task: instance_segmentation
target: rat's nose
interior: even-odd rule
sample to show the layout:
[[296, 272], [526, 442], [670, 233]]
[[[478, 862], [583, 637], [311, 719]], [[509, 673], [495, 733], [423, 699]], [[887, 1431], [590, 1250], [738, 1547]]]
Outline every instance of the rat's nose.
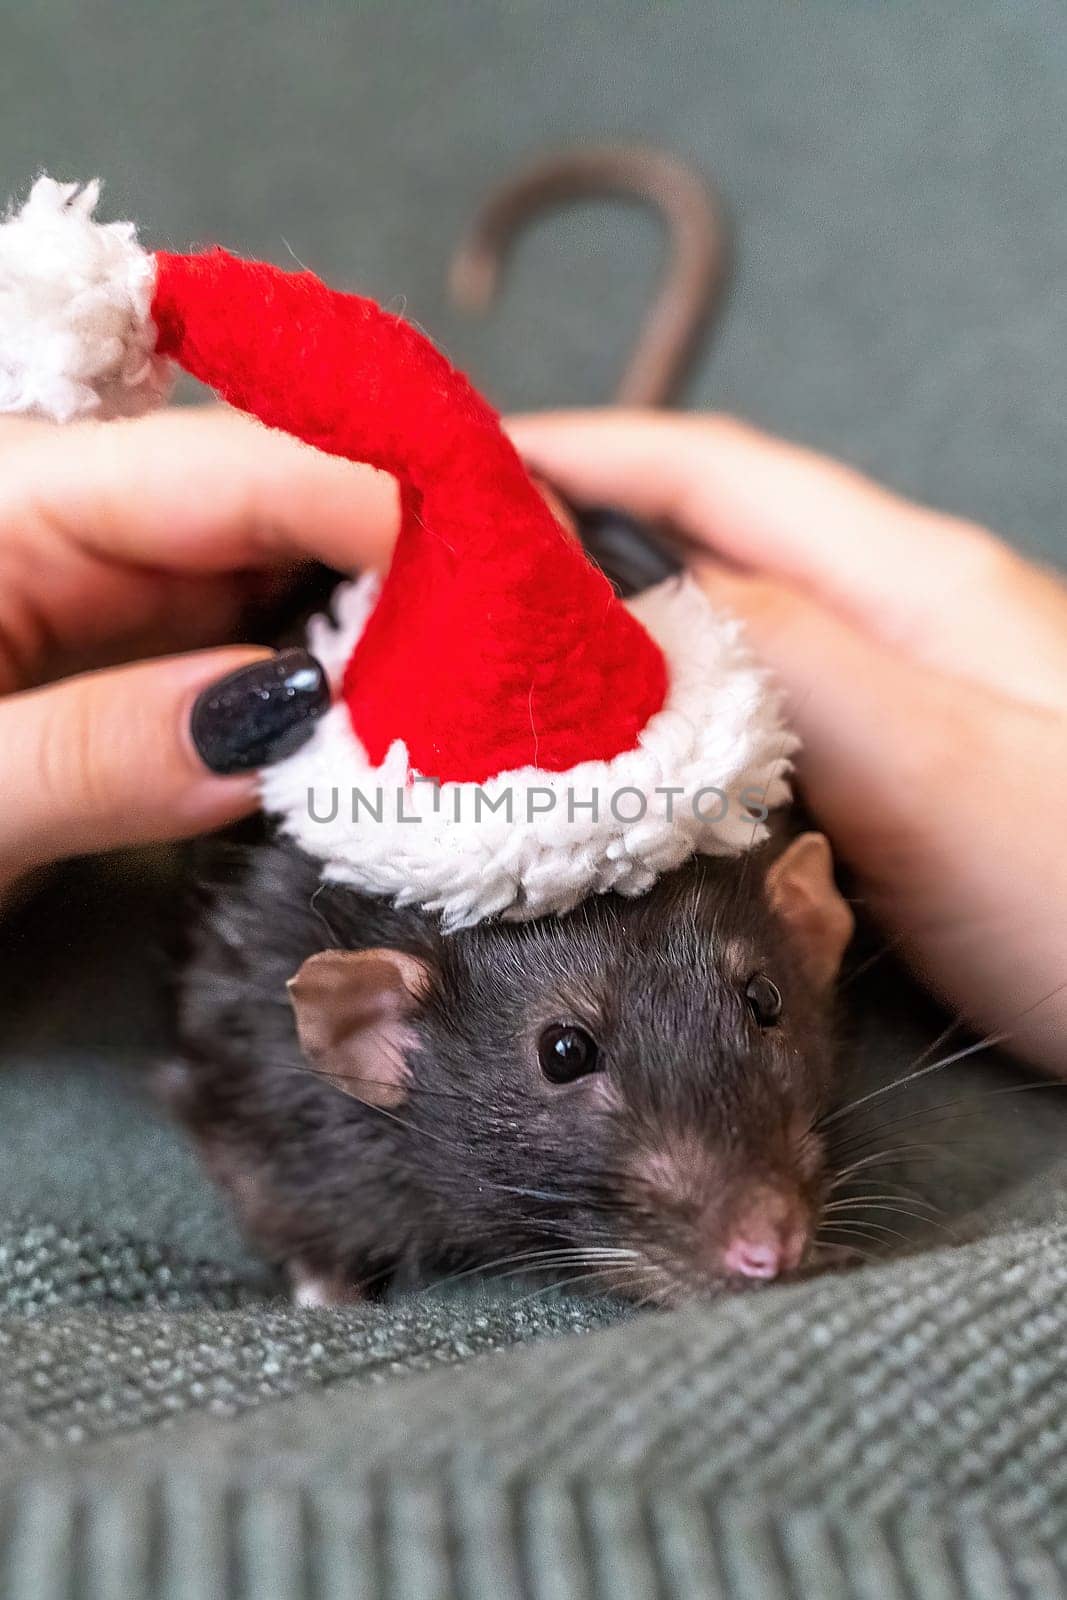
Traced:
[[734, 1239], [728, 1246], [724, 1254], [724, 1265], [728, 1273], [755, 1279], [774, 1279], [785, 1267], [785, 1252], [780, 1241], [767, 1239], [754, 1241], [743, 1237]]
[[757, 1280], [770, 1280], [799, 1266], [808, 1243], [808, 1227], [801, 1204], [773, 1190], [762, 1190], [752, 1198], [730, 1232], [722, 1257], [722, 1264], [728, 1274]]

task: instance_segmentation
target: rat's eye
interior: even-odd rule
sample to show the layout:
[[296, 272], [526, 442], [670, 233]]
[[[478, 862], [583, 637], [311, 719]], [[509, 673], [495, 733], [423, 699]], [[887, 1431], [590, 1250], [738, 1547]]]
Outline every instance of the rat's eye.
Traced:
[[538, 1053], [541, 1069], [547, 1079], [555, 1084], [566, 1084], [598, 1070], [598, 1047], [589, 1032], [576, 1024], [557, 1024], [546, 1028], [541, 1034], [538, 1045]]
[[782, 997], [776, 985], [764, 975], [758, 974], [749, 980], [745, 990], [745, 997], [755, 1019], [762, 1028], [768, 1028], [777, 1024], [781, 1017], [783, 1006]]

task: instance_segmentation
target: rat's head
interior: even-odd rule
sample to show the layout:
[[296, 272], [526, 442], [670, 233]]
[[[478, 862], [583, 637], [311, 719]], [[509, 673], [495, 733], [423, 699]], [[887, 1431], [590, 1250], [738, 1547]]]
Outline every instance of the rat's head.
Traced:
[[800, 1267], [811, 1242], [822, 1197], [825, 1164], [816, 1125], [832, 1084], [830, 1016], [833, 981], [853, 922], [833, 883], [829, 849], [821, 835], [807, 834], [777, 855], [763, 851], [743, 861], [699, 858], [666, 877], [642, 898], [593, 897], [567, 917], [522, 924], [495, 923], [440, 939], [420, 955], [391, 949], [327, 952], [308, 961], [290, 988], [307, 1060], [334, 1084], [385, 1112], [409, 1154], [414, 1249], [429, 1262], [498, 1263], [584, 1278], [585, 1285], [670, 1302], [731, 1280], [770, 1279]]

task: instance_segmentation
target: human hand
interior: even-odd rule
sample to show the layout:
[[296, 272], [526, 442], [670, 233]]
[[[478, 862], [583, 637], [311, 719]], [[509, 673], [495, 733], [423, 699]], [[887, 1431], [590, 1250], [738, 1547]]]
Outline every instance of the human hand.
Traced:
[[[294, 720], [322, 710], [322, 679], [306, 655], [278, 665], [272, 651], [247, 647], [205, 648], [231, 637], [249, 596], [278, 586], [295, 560], [313, 556], [342, 569], [374, 564], [387, 554], [396, 530], [395, 485], [384, 475], [320, 454], [222, 409], [168, 411], [137, 420], [61, 427], [22, 419], [0, 418], [0, 893], [29, 868], [68, 855], [183, 836], [220, 826], [255, 808], [257, 791], [248, 764], [264, 765], [300, 734]], [[288, 673], [296, 695], [275, 698], [276, 715], [262, 717], [262, 673], [230, 690], [226, 728], [208, 720], [200, 741], [215, 770], [209, 770], [190, 733], [196, 697], [232, 673], [258, 663], [275, 684]], [[143, 660], [174, 649], [193, 652]]]
[[1031, 564], [980, 527], [907, 503], [844, 467], [725, 419], [605, 412], [517, 419], [511, 431], [526, 460], [578, 504], [616, 504], [645, 519], [663, 519], [691, 544], [694, 567], [712, 600], [744, 617], [754, 646], [784, 685], [791, 719], [804, 740], [798, 775], [805, 800], [856, 873], [868, 902], [925, 980], [973, 1025], [1004, 1035], [1009, 1047], [1037, 1064], [1067, 1073], [1067, 587], [1057, 575]]

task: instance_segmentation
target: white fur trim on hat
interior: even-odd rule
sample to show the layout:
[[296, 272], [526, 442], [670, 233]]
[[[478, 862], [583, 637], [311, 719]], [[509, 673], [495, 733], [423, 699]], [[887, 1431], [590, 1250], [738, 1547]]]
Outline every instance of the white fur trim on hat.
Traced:
[[[494, 915], [517, 920], [567, 912], [591, 893], [639, 894], [694, 854], [737, 855], [766, 839], [767, 827], [752, 811], [779, 806], [789, 799], [788, 775], [798, 740], [781, 722], [779, 699], [744, 644], [740, 622], [714, 611], [690, 579], [671, 579], [627, 603], [664, 652], [670, 673], [667, 702], [645, 727], [635, 748], [607, 762], [587, 762], [560, 774], [530, 767], [496, 776], [482, 785], [412, 779], [404, 744], [398, 740], [377, 768], [365, 756], [343, 702], [330, 709], [305, 747], [261, 777], [265, 809], [279, 817], [284, 832], [323, 864], [323, 876], [404, 905], [415, 904], [440, 915], [446, 929], [460, 928]], [[379, 582], [373, 575], [346, 587], [335, 596], [336, 625], [317, 618], [309, 631], [309, 647], [337, 683], [377, 597]]]
[[101, 418], [138, 414], [159, 404], [169, 386], [169, 364], [154, 354], [155, 332], [150, 316], [155, 276], [154, 258], [139, 245], [132, 222], [97, 223], [92, 218], [101, 188], [96, 179], [82, 187], [40, 177], [22, 209], [0, 223], [0, 412], [34, 415], [65, 423], [85, 414]]

